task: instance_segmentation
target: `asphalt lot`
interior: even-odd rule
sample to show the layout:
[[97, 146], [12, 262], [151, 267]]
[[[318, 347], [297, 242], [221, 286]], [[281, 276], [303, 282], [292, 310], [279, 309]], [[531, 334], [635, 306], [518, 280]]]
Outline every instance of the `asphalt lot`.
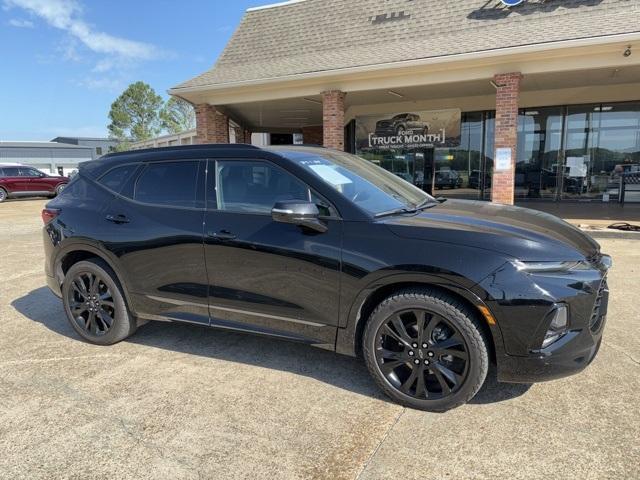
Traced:
[[472, 403], [441, 415], [404, 409], [388, 401], [378, 391], [361, 361], [297, 344], [186, 325], [149, 323], [130, 339], [112, 347], [98, 347], [81, 342], [68, 325], [60, 301], [49, 292], [44, 282], [40, 211], [45, 200], [22, 200], [0, 203], [0, 479], [101, 478], [225, 478], [427, 479], [538, 478], [638, 478], [640, 459], [640, 244], [639, 240], [600, 239], [604, 251], [613, 255], [615, 265], [610, 275], [611, 300], [603, 347], [592, 365], [578, 376], [533, 386], [497, 384], [492, 376]]

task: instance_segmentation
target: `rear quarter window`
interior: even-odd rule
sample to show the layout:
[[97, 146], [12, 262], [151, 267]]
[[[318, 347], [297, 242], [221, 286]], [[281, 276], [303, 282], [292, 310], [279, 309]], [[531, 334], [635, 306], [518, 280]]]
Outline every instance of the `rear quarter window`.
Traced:
[[125, 165], [113, 168], [107, 172], [98, 179], [98, 182], [107, 188], [119, 194], [124, 186], [134, 173], [138, 166], [137, 164], [131, 164], [129, 165]]
[[178, 162], [165, 162], [151, 163], [146, 166], [136, 181], [134, 192], [134, 200], [145, 203], [181, 207], [196, 207], [196, 202], [199, 161], [182, 161]]

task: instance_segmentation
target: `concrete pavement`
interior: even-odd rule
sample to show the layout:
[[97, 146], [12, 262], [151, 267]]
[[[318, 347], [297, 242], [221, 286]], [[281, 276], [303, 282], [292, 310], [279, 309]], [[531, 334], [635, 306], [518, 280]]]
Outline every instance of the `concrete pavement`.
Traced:
[[0, 479], [113, 478], [233, 479], [250, 477], [351, 479], [534, 478], [637, 478], [640, 461], [640, 300], [640, 241], [619, 239], [600, 239], [604, 251], [613, 255], [615, 265], [610, 275], [611, 301], [603, 346], [593, 364], [580, 375], [534, 386], [497, 384], [492, 377], [471, 404], [441, 415], [400, 408], [380, 394], [360, 361], [293, 343], [187, 325], [148, 323], [130, 339], [112, 347], [98, 347], [81, 342], [67, 323], [60, 301], [44, 287], [40, 212], [44, 200], [25, 200], [0, 203]]

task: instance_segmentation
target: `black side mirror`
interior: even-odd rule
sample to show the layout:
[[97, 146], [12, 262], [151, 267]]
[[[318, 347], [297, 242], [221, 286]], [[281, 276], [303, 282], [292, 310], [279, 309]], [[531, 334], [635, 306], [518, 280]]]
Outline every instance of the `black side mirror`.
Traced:
[[321, 233], [326, 232], [328, 227], [319, 220], [319, 211], [316, 205], [312, 202], [296, 200], [290, 201], [280, 201], [275, 204], [271, 211], [273, 220], [277, 222], [293, 224], [311, 229]]

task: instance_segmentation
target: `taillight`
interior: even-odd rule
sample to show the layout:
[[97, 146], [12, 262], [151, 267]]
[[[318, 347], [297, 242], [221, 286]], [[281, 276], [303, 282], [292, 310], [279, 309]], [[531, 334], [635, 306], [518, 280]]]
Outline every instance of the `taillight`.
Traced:
[[43, 222], [45, 225], [55, 218], [59, 215], [60, 211], [59, 209], [47, 208], [46, 208], [42, 210], [41, 215]]

